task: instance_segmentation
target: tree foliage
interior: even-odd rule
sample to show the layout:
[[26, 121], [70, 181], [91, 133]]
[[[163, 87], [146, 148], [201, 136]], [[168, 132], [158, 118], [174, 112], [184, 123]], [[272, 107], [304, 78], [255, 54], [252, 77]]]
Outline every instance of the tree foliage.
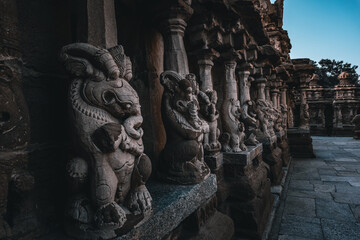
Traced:
[[[359, 85], [359, 75], [355, 72], [358, 67], [358, 66], [350, 64], [351, 63], [344, 63], [343, 61], [339, 61], [327, 59], [324, 59], [320, 60], [317, 67], [316, 74], [318, 74], [319, 78], [318, 84], [324, 87], [333, 87], [339, 83], [338, 76], [341, 72], [348, 72], [351, 76], [351, 83]], [[316, 64], [316, 62], [313, 63]]]

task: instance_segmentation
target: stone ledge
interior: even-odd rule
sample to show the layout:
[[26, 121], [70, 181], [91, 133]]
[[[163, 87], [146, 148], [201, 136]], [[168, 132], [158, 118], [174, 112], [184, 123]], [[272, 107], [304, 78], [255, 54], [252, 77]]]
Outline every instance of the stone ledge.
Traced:
[[223, 153], [223, 162], [226, 166], [226, 164], [237, 165], [241, 165], [245, 166], [251, 164], [253, 159], [263, 152], [263, 146], [261, 143], [255, 146], [248, 146], [248, 150], [246, 151], [241, 152], [237, 153]]
[[162, 239], [167, 234], [174, 229], [187, 217], [208, 200], [211, 196], [215, 194], [217, 190], [216, 176], [212, 174], [201, 183], [194, 185], [175, 185], [154, 181], [147, 184], [149, 190], [153, 199], [153, 203], [154, 211], [153, 216], [137, 228], [135, 228], [125, 235], [116, 238], [116, 240], [120, 240], [141, 239], [148, 240]]

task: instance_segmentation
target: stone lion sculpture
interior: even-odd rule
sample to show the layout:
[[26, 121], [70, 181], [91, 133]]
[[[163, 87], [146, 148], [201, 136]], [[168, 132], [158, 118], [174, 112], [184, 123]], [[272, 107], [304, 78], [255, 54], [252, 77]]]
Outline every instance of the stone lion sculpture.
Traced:
[[159, 177], [164, 180], [179, 184], [193, 184], [201, 182], [210, 175], [210, 170], [204, 161], [204, 152], [202, 143], [204, 135], [209, 133], [209, 127], [207, 123], [199, 117], [199, 105], [193, 80], [196, 77], [191, 73], [184, 78], [174, 71], [166, 71], [161, 74], [161, 83], [164, 87], [164, 92], [162, 102], [162, 116], [166, 132], [167, 140], [165, 147], [161, 153], [161, 162], [159, 165]]
[[66, 228], [69, 234], [78, 238], [105, 239], [116, 237], [120, 231], [130, 230], [134, 226], [150, 216], [152, 211], [152, 199], [145, 185], [147, 180], [151, 173], [151, 161], [143, 152], [144, 148], [142, 140], [143, 132], [141, 126], [143, 119], [141, 115], [139, 98], [136, 92], [128, 82], [132, 76], [131, 63], [129, 59], [124, 53], [122, 46], [117, 46], [107, 50], [84, 43], [75, 43], [63, 47], [60, 58], [72, 79], [69, 91], [70, 109], [77, 147], [76, 156], [70, 160], [67, 166], [67, 171], [70, 193], [70, 199], [66, 216], [68, 220]]

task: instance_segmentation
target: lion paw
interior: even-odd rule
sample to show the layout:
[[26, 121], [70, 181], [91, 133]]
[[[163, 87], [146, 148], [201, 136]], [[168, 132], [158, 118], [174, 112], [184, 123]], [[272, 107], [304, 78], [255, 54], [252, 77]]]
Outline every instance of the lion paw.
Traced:
[[146, 213], [152, 210], [152, 199], [149, 192], [145, 186], [146, 185], [141, 185], [130, 193], [129, 202], [128, 201], [128, 206], [131, 212], [135, 215], [141, 214], [142, 213]]
[[111, 203], [110, 203], [100, 207], [97, 211], [95, 215], [95, 221], [98, 227], [101, 228], [105, 228], [109, 227], [114, 228], [119, 228], [123, 226], [127, 219], [126, 218], [126, 213], [117, 203], [113, 202]]

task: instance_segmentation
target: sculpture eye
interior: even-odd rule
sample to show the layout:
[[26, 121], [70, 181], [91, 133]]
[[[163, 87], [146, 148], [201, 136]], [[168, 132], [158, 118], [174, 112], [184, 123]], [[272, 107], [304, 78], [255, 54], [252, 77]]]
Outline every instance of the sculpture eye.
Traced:
[[103, 98], [105, 104], [107, 105], [112, 104], [116, 101], [116, 97], [114, 93], [111, 91], [105, 91], [103, 94], [102, 98]]

